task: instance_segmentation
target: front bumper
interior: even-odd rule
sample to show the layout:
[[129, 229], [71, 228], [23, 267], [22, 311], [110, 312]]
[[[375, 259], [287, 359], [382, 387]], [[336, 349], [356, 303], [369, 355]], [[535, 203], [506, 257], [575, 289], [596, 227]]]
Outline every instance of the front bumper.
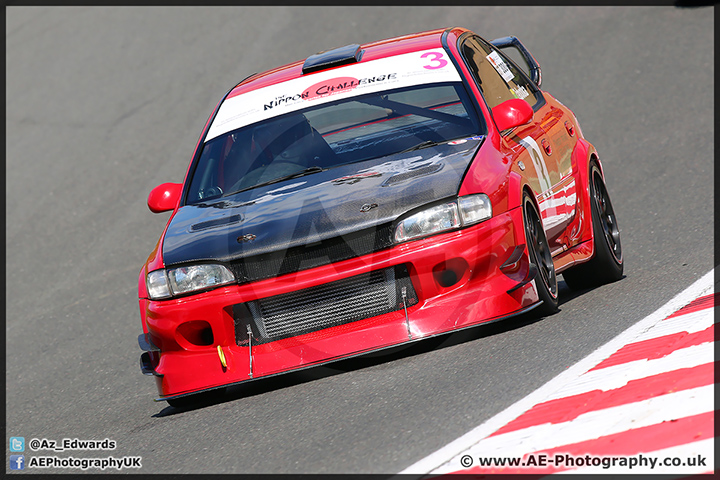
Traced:
[[[516, 208], [475, 226], [411, 242], [372, 254], [248, 284], [227, 286], [188, 297], [161, 301], [140, 300], [148, 336], [141, 335], [141, 347], [146, 351], [141, 362], [143, 373], [155, 376], [161, 400], [326, 363], [522, 313], [539, 303], [524, 242], [521, 208]], [[250, 322], [243, 323], [238, 307], [271, 298], [302, 298], [305, 292], [316, 292], [331, 284], [342, 285], [356, 277], [389, 270], [406, 272], [414, 300], [398, 303], [396, 308], [381, 314], [296, 335], [285, 335], [277, 340], [264, 338], [252, 328], [249, 336], [246, 330]], [[331, 303], [333, 294], [322, 301]]]

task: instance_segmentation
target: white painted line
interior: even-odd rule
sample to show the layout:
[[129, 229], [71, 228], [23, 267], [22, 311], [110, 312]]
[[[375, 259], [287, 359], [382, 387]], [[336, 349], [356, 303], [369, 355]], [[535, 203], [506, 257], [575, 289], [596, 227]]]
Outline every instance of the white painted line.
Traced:
[[683, 332], [694, 333], [702, 331], [708, 328], [714, 324], [713, 308], [711, 307], [702, 310], [682, 315], [661, 321], [656, 324], [647, 331], [637, 337], [634, 342], [644, 341], [664, 336]]
[[[461, 453], [475, 457], [522, 457], [523, 455], [596, 439], [600, 437], [621, 433], [629, 430], [659, 424], [663, 422], [710, 412], [714, 409], [713, 398], [714, 384], [672, 393], [632, 403], [589, 412], [581, 415], [570, 421], [557, 424], [546, 424], [534, 426], [486, 438]], [[433, 470], [431, 474], [441, 474], [465, 470], [456, 455], [440, 467]]]
[[630, 381], [685, 368], [690, 368], [709, 363], [714, 362], [714, 354], [715, 342], [707, 342], [702, 344], [680, 349], [664, 357], [650, 360], [645, 359], [621, 364], [587, 372], [549, 396], [546, 401], [562, 398], [589, 392], [595, 390], [607, 391], [623, 387]]
[[491, 434], [537, 404], [543, 402], [555, 392], [595, 366], [625, 345], [630, 343], [657, 323], [697, 298], [711, 292], [713, 288], [714, 269], [706, 274], [657, 310], [632, 326], [601, 347], [542, 386], [529, 395], [512, 405], [469, 432], [403, 470], [400, 474], [425, 474], [434, 470], [457, 455]]

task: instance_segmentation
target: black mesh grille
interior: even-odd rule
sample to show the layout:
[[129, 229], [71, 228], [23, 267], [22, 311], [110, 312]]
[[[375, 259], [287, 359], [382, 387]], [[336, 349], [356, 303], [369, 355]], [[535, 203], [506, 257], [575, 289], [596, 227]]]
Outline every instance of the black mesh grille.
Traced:
[[236, 338], [238, 345], [248, 345], [247, 325], [250, 325], [253, 333], [253, 343], [264, 343], [303, 334], [368, 318], [403, 309], [403, 289], [406, 295], [405, 303], [408, 307], [417, 303], [418, 299], [405, 266], [401, 265], [360, 275], [298, 291], [240, 304], [234, 306]]
[[245, 283], [282, 275], [333, 263], [375, 252], [392, 246], [391, 224], [385, 224], [379, 226], [342, 236], [330, 238], [316, 243], [248, 257], [231, 262], [231, 267], [239, 283]]

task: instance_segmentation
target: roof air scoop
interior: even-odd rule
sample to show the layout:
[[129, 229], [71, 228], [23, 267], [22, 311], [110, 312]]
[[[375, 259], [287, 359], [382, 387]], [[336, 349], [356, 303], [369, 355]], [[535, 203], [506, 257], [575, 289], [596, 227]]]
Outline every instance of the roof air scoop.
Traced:
[[353, 44], [327, 51], [318, 53], [308, 57], [303, 65], [302, 72], [305, 74], [348, 64], [359, 62], [363, 52], [358, 44]]

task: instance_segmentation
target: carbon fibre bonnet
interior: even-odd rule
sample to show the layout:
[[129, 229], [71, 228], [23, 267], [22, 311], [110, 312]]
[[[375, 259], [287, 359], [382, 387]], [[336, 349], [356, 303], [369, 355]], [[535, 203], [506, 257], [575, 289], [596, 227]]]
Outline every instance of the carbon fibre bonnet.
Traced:
[[365, 232], [374, 238], [368, 247], [349, 245], [352, 257], [390, 246], [392, 233], [389, 227], [398, 217], [411, 210], [431, 202], [456, 195], [465, 171], [482, 141], [482, 137], [474, 137], [467, 140], [337, 167], [318, 173], [246, 191], [206, 203], [182, 206], [170, 222], [163, 244], [163, 258], [167, 266], [199, 261], [235, 262], [252, 257], [260, 259], [267, 255], [284, 256], [289, 252], [311, 248], [315, 245], [333, 243], [348, 244], [343, 238], [358, 238], [358, 232]]

